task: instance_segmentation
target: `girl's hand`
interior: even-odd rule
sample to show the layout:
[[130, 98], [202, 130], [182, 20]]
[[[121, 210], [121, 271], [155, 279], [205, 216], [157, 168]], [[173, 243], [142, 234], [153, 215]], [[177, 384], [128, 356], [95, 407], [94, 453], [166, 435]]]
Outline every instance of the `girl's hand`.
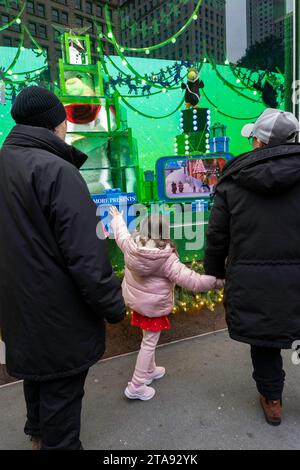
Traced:
[[225, 279], [217, 279], [216, 281], [216, 285], [215, 289], [219, 290], [224, 288], [225, 286]]
[[112, 206], [109, 211], [110, 214], [112, 218], [114, 218], [120, 215], [122, 215], [117, 208], [118, 207]]

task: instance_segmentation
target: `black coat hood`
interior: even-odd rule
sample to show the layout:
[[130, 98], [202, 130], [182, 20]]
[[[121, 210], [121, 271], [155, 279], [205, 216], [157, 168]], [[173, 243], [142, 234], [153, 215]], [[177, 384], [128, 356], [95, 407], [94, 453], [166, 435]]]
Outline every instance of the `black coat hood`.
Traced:
[[247, 153], [242, 155], [225, 166], [220, 182], [230, 177], [239, 185], [255, 193], [268, 194], [280, 194], [293, 188], [296, 184], [300, 182], [300, 144], [287, 144], [274, 147], [268, 147]]
[[87, 155], [74, 147], [67, 144], [48, 129], [22, 125], [16, 125], [11, 132], [5, 141], [3, 145], [11, 145], [28, 148], [32, 148], [45, 150], [53, 154], [74, 165], [77, 169], [81, 168], [88, 158]]

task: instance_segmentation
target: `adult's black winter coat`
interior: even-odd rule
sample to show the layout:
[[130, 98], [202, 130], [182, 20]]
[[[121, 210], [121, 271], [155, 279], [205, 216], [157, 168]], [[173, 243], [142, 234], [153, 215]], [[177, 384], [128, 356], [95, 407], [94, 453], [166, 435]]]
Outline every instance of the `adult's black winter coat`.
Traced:
[[222, 278], [226, 276], [225, 307], [230, 336], [236, 340], [254, 345], [289, 349], [294, 340], [300, 340], [300, 144], [291, 144], [264, 148], [241, 156], [227, 164], [216, 190], [214, 205], [207, 233], [207, 245], [205, 257], [205, 265], [206, 273]]
[[7, 368], [11, 376], [33, 380], [46, 380], [75, 374], [88, 368], [102, 356], [105, 346], [105, 320], [114, 323], [122, 320], [124, 315], [124, 305], [119, 281], [113, 273], [106, 249], [106, 242], [97, 237], [96, 228], [99, 221], [96, 217], [96, 208], [90, 197], [87, 187], [78, 170], [87, 157], [65, 143], [46, 129], [17, 125], [8, 136], [0, 153], [0, 326], [7, 349]]

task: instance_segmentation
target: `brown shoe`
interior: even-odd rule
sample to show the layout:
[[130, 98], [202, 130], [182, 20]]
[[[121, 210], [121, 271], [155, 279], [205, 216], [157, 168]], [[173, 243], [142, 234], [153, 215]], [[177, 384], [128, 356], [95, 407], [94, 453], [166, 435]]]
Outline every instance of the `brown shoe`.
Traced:
[[30, 436], [30, 440], [32, 444], [32, 450], [41, 450], [41, 446], [42, 442], [41, 443], [41, 438], [36, 436]]
[[264, 397], [261, 394], [260, 399], [260, 403], [264, 412], [265, 418], [268, 424], [272, 425], [273, 426], [278, 426], [281, 424], [282, 418], [282, 404], [281, 400], [269, 400]]

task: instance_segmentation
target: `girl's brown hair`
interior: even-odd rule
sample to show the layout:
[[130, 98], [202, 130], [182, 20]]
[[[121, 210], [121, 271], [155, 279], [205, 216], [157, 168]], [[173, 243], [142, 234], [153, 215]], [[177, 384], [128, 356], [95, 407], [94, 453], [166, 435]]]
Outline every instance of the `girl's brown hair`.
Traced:
[[150, 215], [143, 220], [141, 224], [140, 231], [135, 236], [136, 240], [138, 236], [142, 246], [146, 246], [147, 242], [150, 240], [154, 241], [155, 247], [161, 250], [165, 249], [168, 246], [172, 246], [171, 247], [176, 254], [178, 254], [177, 249], [175, 242], [170, 239], [170, 226], [169, 221], [167, 217], [160, 214], [154, 214]]

